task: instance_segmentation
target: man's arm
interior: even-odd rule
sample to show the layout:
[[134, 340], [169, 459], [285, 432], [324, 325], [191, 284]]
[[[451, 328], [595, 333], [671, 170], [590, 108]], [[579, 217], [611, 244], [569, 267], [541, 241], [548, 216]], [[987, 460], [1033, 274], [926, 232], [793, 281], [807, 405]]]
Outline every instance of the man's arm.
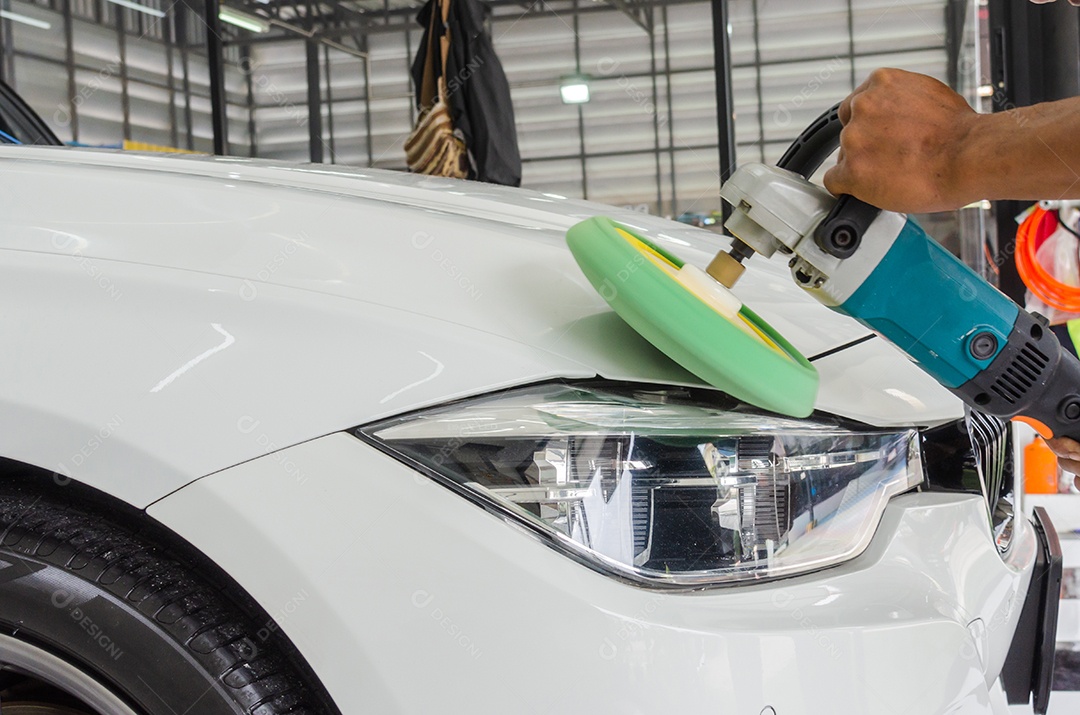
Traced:
[[1080, 199], [1080, 97], [992, 114], [976, 114], [962, 97], [937, 80], [927, 76], [896, 69], [878, 69], [840, 105], [840, 117], [843, 124], [838, 163], [824, 176], [826, 188], [836, 195], [851, 194], [880, 208], [901, 212], [928, 212], [954, 209], [980, 199]]

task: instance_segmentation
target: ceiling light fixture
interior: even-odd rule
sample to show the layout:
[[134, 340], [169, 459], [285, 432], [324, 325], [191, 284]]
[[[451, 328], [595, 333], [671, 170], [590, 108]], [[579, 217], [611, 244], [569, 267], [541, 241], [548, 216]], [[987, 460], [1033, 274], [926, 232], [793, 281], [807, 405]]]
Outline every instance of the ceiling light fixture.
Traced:
[[21, 14], [4, 10], [0, 10], [0, 17], [12, 21], [28, 25], [39, 29], [48, 30], [52, 27], [51, 23]]
[[270, 30], [271, 24], [270, 19], [247, 13], [224, 5], [220, 7], [218, 16], [220, 20], [238, 27], [257, 33], [265, 33]]
[[564, 104], [580, 104], [590, 102], [590, 91], [587, 78], [582, 75], [563, 78], [560, 88], [561, 99]]
[[166, 13], [158, 9], [150, 7], [128, 0], [107, 0], [116, 5], [139, 12], [159, 18], [164, 18]]

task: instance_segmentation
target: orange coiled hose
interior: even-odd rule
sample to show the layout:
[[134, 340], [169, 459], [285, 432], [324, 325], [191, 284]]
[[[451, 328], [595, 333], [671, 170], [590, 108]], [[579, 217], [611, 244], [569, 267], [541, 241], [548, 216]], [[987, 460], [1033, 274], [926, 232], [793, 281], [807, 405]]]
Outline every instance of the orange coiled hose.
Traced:
[[1040, 244], [1058, 228], [1058, 222], [1056, 214], [1036, 206], [1018, 227], [1016, 238], [1015, 263], [1020, 277], [1031, 292], [1045, 304], [1066, 312], [1080, 312], [1080, 288], [1064, 284], [1052, 276], [1037, 260], [1036, 252]]

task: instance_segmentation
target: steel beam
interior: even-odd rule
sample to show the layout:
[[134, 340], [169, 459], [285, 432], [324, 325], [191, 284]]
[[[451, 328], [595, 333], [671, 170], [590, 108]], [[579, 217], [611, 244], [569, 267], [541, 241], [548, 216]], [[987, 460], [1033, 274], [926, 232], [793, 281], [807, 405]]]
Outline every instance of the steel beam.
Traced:
[[[587, 162], [586, 153], [584, 116], [583, 105], [579, 103], [575, 105], [577, 113], [579, 140], [579, 159], [581, 171], [581, 177], [582, 199], [588, 199]], [[575, 65], [575, 72], [581, 75], [581, 58], [579, 12], [578, 14], [579, 0], [574, 0], [573, 30]]]
[[651, 8], [652, 3], [633, 2], [629, 0], [608, 0], [610, 4], [620, 11], [647, 33], [651, 35], [653, 31], [652, 15], [646, 8]]
[[373, 126], [371, 104], [373, 99], [371, 85], [371, 64], [367, 54], [369, 47], [367, 34], [359, 38], [360, 48], [365, 54], [364, 65], [364, 92], [365, 130], [367, 161], [369, 167], [375, 167], [373, 133]]
[[678, 194], [677, 187], [675, 155], [671, 148], [675, 146], [674, 125], [673, 94], [671, 84], [672, 70], [671, 66], [670, 37], [667, 7], [665, 4], [661, 9], [662, 14], [661, 18], [664, 26], [664, 61], [667, 111], [668, 147], [670, 189], [670, 212], [673, 218], [678, 216], [677, 210]]
[[410, 89], [409, 116], [410, 114], [409, 126], [414, 127], [416, 123], [416, 116], [417, 112], [416, 103], [416, 88], [412, 76], [411, 69], [413, 58], [413, 54], [410, 29], [406, 28], [404, 34], [406, 52], [405, 59], [406, 74]]
[[213, 137], [213, 154], [222, 155], [228, 154], [228, 125], [224, 79], [224, 59], [221, 23], [218, 15], [220, 8], [220, 0], [204, 0], [204, 14], [203, 18], [206, 28], [206, 46], [208, 61]]
[[[654, 149], [650, 146], [640, 149], [615, 150], [592, 152], [588, 154], [588, 158], [606, 158], [647, 155], [653, 153]], [[685, 144], [668, 147], [663, 147], [659, 150], [664, 154], [674, 154], [682, 152], [697, 153], [719, 149], [718, 143], [703, 143], [693, 145]], [[555, 161], [568, 161], [578, 159], [579, 154], [573, 153], [566, 154], [525, 157], [521, 158], [524, 163]], [[781, 145], [786, 146], [795, 140], [795, 136], [787, 138], [766, 140], [765, 145]], [[740, 142], [737, 146], [748, 148], [757, 147], [758, 141], [751, 142]]]
[[76, 101], [78, 88], [75, 79], [75, 64], [73, 42], [73, 22], [71, 8], [71, 0], [63, 0], [62, 4], [63, 24], [65, 43], [65, 57], [64, 61], [67, 74], [68, 103], [69, 107], [69, 126], [71, 134], [71, 141], [79, 142], [78, 105]]
[[855, 58], [854, 8], [853, 7], [853, 0], [847, 0], [847, 25], [849, 69], [849, 77], [850, 87], [853, 92], [856, 87]]
[[192, 94], [190, 78], [189, 46], [188, 27], [193, 11], [187, 6], [186, 1], [182, 1], [177, 4], [174, 28], [175, 32], [174, 40], [179, 50], [181, 63], [182, 77], [181, 87], [184, 100], [183, 107], [185, 130], [185, 146], [189, 151], [194, 149], [193, 120], [191, 101]]
[[765, 163], [765, 135], [763, 109], [763, 86], [761, 66], [760, 33], [759, 0], [752, 0], [753, 37], [754, 41], [755, 89], [757, 108], [759, 136], [759, 161]]
[[948, 0], [944, 11], [945, 17], [947, 64], [946, 75], [949, 86], [958, 91], [960, 79], [959, 62], [963, 47], [963, 36], [965, 21], [968, 15], [968, 0]]
[[248, 114], [248, 155], [253, 158], [257, 156], [257, 130], [255, 112], [255, 104], [252, 74], [254, 70], [250, 47], [241, 47], [241, 66], [244, 72], [245, 80], [246, 98]]
[[[721, 183], [726, 182], [734, 171], [736, 160], [735, 123], [731, 73], [731, 43], [728, 28], [730, 21], [728, 0], [711, 0], [714, 48], [716, 102], [717, 108], [719, 164]], [[721, 202], [723, 221], [727, 220], [730, 210], [726, 203]]]
[[334, 127], [334, 104], [332, 82], [331, 64], [329, 51], [329, 47], [323, 45], [323, 67], [326, 85], [327, 126], [328, 138], [329, 162], [332, 164], [336, 163], [336, 147]]
[[[12, 21], [0, 17], [0, 80], [4, 81], [12, 87], [16, 86], [14, 66], [14, 59], [15, 55], [14, 48]], [[10, 0], [0, 0], [0, 8], [10, 11]]]
[[165, 17], [162, 33], [166, 51], [167, 85], [168, 85], [169, 109], [170, 147], [179, 148], [179, 138], [177, 122], [177, 110], [175, 78], [174, 42], [173, 17]]
[[124, 8], [117, 6], [113, 9], [115, 18], [121, 93], [122, 134], [125, 140], [131, 140], [130, 103], [126, 50], [126, 29], [124, 19]]
[[321, 94], [319, 51], [319, 44], [314, 40], [305, 41], [306, 56], [307, 94], [309, 141], [309, 155], [311, 163], [324, 163], [322, 135]]
[[[657, 75], [657, 54], [656, 47], [657, 39], [654, 32], [649, 32], [651, 88], [652, 92], [652, 113], [655, 157], [656, 203], [656, 215], [661, 215], [663, 211], [662, 176], [660, 145], [659, 101]], [[649, 13], [649, 21], [650, 27], [654, 27], [653, 16], [654, 11], [650, 6]]]
[[[348, 23], [335, 27], [326, 27], [315, 33], [317, 37], [327, 38], [404, 32], [408, 28], [415, 28], [414, 17], [417, 12], [417, 8], [397, 8], [390, 10], [386, 18], [398, 20], [394, 22], [374, 22], [374, 13], [369, 14], [370, 20], [359, 23]], [[574, 9], [572, 4], [543, 3], [547, 11], [520, 13], [521, 5], [516, 0], [494, 1], [485, 3], [494, 9], [505, 9], [509, 11], [491, 15], [494, 21], [518, 22], [532, 18], [549, 17], [553, 15], [572, 14], [582, 15], [587, 14], [620, 12], [618, 8], [605, 3], [598, 3]], [[281, 34], [247, 35], [230, 38], [227, 44], [265, 44], [292, 40], [290, 36]], [[663, 7], [690, 4], [700, 4], [703, 0], [667, 0], [662, 3], [655, 3]], [[540, 7], [539, 2], [530, 7]], [[379, 16], [384, 17], [381, 10]]]

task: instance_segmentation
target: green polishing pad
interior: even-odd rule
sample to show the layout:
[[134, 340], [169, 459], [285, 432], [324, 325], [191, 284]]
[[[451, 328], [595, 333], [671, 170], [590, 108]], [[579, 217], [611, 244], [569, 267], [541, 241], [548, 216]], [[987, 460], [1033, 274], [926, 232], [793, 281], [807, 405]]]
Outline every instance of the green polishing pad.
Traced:
[[737, 398], [769, 410], [800, 418], [812, 413], [818, 386], [818, 372], [792, 345], [705, 272], [684, 262], [607, 217], [593, 217], [572, 227], [567, 234], [568, 246], [588, 279], [604, 299], [634, 329], [656, 347], [705, 382]]

